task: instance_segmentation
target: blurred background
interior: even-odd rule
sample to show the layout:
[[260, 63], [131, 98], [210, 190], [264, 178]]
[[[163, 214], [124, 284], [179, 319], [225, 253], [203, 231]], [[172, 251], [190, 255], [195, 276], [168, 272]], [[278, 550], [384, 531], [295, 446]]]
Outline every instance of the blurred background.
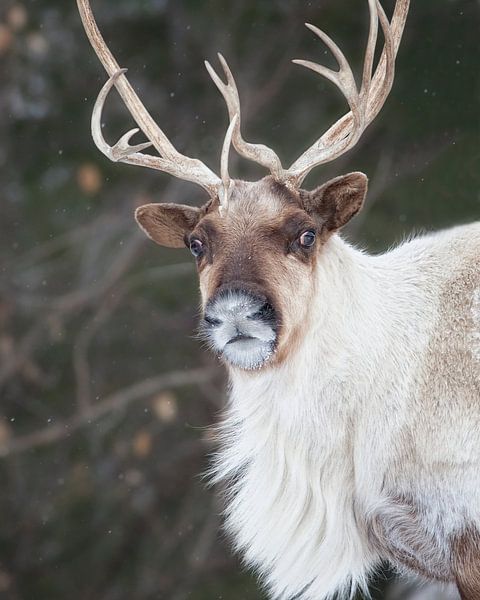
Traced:
[[[225, 372], [194, 337], [198, 307], [197, 280], [189, 252], [159, 248], [143, 236], [133, 221], [133, 209], [144, 202], [165, 201], [198, 204], [207, 200], [199, 188], [152, 171], [109, 162], [96, 150], [90, 136], [90, 115], [95, 98], [106, 77], [83, 32], [74, 0], [0, 0], [0, 598], [15, 600], [98, 599], [251, 600], [264, 598], [254, 579], [242, 569], [221, 532], [221, 502], [202, 478], [212, 447], [208, 426], [218, 420], [225, 398]], [[307, 58], [335, 65], [321, 43], [302, 25], [306, 21], [319, 25], [335, 38], [360, 74], [368, 23], [367, 0], [204, 0], [93, 0], [93, 9], [108, 43], [152, 114], [181, 152], [201, 158], [216, 172], [227, 119], [223, 100], [203, 67], [204, 57], [216, 64], [216, 50], [227, 56], [240, 87], [246, 140], [270, 144], [288, 164], [347, 109], [332, 84], [290, 63], [290, 58]], [[479, 52], [480, 6], [478, 0], [413, 0], [399, 56], [395, 85], [384, 109], [355, 150], [335, 163], [315, 170], [305, 184], [312, 187], [348, 170], [364, 170], [371, 181], [368, 205], [352, 224], [347, 237], [373, 252], [383, 251], [412, 233], [479, 219]], [[105, 136], [112, 142], [134, 125], [113, 92], [105, 113]], [[375, 598], [405, 597], [386, 570], [371, 587]], [[253, 179], [263, 172], [231, 155], [231, 173]], [[388, 15], [394, 2], [385, 0]]]

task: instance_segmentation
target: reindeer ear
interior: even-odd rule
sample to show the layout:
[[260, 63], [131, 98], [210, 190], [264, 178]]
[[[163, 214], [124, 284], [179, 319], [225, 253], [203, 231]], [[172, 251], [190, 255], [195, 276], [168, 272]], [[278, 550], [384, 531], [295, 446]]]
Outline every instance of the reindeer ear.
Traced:
[[336, 231], [345, 225], [361, 208], [367, 193], [368, 183], [367, 177], [362, 172], [354, 172], [330, 180], [311, 192], [301, 191], [301, 197], [305, 210], [320, 220], [324, 228], [328, 231]]
[[185, 246], [185, 235], [192, 231], [203, 213], [199, 208], [184, 205], [174, 204], [146, 204], [136, 209], [135, 214], [136, 221], [147, 236], [160, 245], [173, 248], [181, 248]]

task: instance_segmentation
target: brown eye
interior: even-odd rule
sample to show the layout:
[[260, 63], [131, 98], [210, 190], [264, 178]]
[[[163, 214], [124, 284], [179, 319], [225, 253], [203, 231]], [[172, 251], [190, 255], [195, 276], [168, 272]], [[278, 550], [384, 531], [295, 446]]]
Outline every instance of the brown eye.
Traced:
[[195, 238], [190, 241], [189, 246], [191, 252], [194, 257], [198, 258], [202, 256], [204, 252], [204, 246], [202, 242], [198, 239]]
[[311, 230], [308, 230], [301, 234], [299, 238], [299, 244], [303, 247], [308, 248], [314, 245], [316, 239], [316, 235], [315, 231]]

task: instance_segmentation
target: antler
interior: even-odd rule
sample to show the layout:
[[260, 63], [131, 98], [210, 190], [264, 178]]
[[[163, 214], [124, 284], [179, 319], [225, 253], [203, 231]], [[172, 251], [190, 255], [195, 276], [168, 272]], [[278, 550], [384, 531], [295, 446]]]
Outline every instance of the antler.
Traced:
[[[354, 146], [366, 128], [373, 120], [382, 107], [393, 84], [395, 59], [402, 35], [409, 7], [409, 0], [397, 0], [391, 23], [390, 24], [378, 0], [368, 0], [370, 15], [370, 26], [360, 92], [357, 88], [352, 71], [342, 51], [328, 35], [313, 25], [306, 24], [329, 48], [339, 64], [339, 70], [335, 71], [310, 61], [298, 60], [292, 61], [318, 73], [333, 82], [344, 95], [351, 110], [341, 118], [294, 162], [288, 170], [283, 169], [280, 160], [273, 150], [263, 145], [247, 143], [242, 137], [240, 127], [240, 104], [238, 92], [233, 76], [223, 56], [219, 54], [219, 59], [227, 79], [227, 85], [223, 82], [208, 62], [205, 63], [210, 75], [225, 99], [230, 117], [238, 113], [238, 120], [233, 133], [233, 144], [239, 154], [268, 168], [276, 180], [298, 188], [308, 173], [316, 166], [333, 160]], [[385, 45], [375, 72], [372, 78], [373, 65], [378, 29], [379, 20], [385, 39]]]
[[[409, 0], [397, 0], [391, 24], [389, 23], [379, 0], [368, 0], [370, 15], [370, 27], [364, 65], [361, 89], [358, 91], [353, 75], [346, 59], [339, 47], [322, 31], [311, 25], [307, 25], [329, 48], [338, 62], [341, 69], [337, 72], [312, 62], [300, 60], [293, 61], [326, 77], [336, 85], [346, 97], [351, 110], [338, 121], [298, 158], [285, 173], [285, 179], [295, 186], [299, 186], [310, 171], [316, 166], [333, 160], [354, 146], [366, 128], [373, 120], [381, 109], [392, 87], [394, 76], [395, 59], [399, 46], [409, 8]], [[372, 78], [373, 61], [377, 39], [378, 20], [383, 31], [385, 44], [375, 73]]]
[[[397, 0], [391, 23], [387, 19], [379, 0], [368, 0], [370, 15], [370, 26], [360, 91], [356, 85], [354, 75], [342, 51], [328, 35], [313, 25], [307, 24], [308, 28], [326, 44], [338, 62], [339, 70], [335, 71], [311, 61], [299, 60], [292, 61], [320, 74], [334, 83], [344, 95], [351, 110], [335, 123], [285, 171], [275, 151], [264, 145], [245, 142], [241, 133], [240, 100], [235, 80], [223, 56], [218, 54], [227, 82], [225, 84], [209, 63], [205, 63], [210, 75], [226, 101], [230, 122], [223, 147], [221, 165], [221, 179], [199, 160], [186, 157], [178, 152], [152, 118], [125, 77], [126, 69], [121, 69], [103, 40], [94, 19], [88, 0], [76, 0], [86, 33], [97, 55], [110, 77], [98, 96], [92, 115], [92, 136], [98, 148], [110, 159], [164, 171], [178, 177], [201, 185], [213, 197], [219, 196], [221, 204], [226, 204], [231, 187], [231, 182], [228, 172], [228, 154], [231, 141], [239, 154], [268, 168], [275, 179], [296, 188], [300, 186], [307, 174], [316, 166], [333, 160], [353, 147], [381, 109], [393, 84], [395, 59], [402, 35], [409, 7], [409, 0]], [[101, 125], [102, 110], [106, 99], [112, 87], [116, 88], [134, 119], [149, 141], [131, 146], [128, 141], [140, 129], [133, 129], [122, 136], [113, 147], [104, 140]], [[385, 44], [373, 78], [372, 73], [378, 29], [378, 20], [383, 31]], [[143, 154], [142, 150], [153, 145], [161, 157]]]
[[[179, 178], [199, 184], [213, 197], [217, 196], [223, 184], [221, 179], [216, 175], [201, 161], [187, 157], [178, 152], [151, 116], [135, 92], [125, 76], [126, 69], [121, 69], [106, 44], [97, 26], [88, 0], [77, 0], [78, 9], [87, 35], [92, 46], [110, 78], [102, 89], [97, 99], [92, 115], [92, 135], [96, 145], [109, 159], [146, 167], [166, 172]], [[149, 141], [130, 147], [129, 140], [139, 129], [134, 129], [123, 135], [112, 148], [104, 139], [101, 124], [102, 111], [106, 99], [112, 87], [116, 88], [132, 116]], [[144, 154], [140, 151], [153, 145], [161, 157]]]
[[217, 54], [227, 80], [227, 85], [222, 81], [209, 62], [205, 60], [205, 65], [209, 74], [217, 87], [223, 96], [227, 105], [230, 121], [237, 114], [237, 121], [233, 131], [232, 141], [235, 148], [240, 155], [269, 169], [272, 174], [276, 178], [281, 178], [284, 171], [280, 160], [275, 152], [265, 145], [248, 143], [243, 138], [241, 133], [240, 102], [238, 91], [233, 75], [224, 57], [219, 53]]

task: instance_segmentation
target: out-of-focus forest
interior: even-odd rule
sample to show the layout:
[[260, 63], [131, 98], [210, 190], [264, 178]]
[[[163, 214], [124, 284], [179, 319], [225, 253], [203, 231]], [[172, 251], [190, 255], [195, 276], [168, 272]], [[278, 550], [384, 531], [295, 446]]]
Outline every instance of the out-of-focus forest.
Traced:
[[[145, 238], [133, 221], [133, 209], [142, 203], [161, 200], [198, 204], [206, 199], [201, 189], [163, 174], [110, 162], [95, 149], [89, 132], [93, 101], [106, 77], [85, 36], [74, 0], [0, 0], [0, 597], [10, 600], [151, 600], [251, 600], [264, 598], [255, 580], [242, 569], [221, 532], [221, 502], [202, 478], [212, 447], [208, 426], [218, 420], [225, 398], [225, 372], [194, 337], [198, 307], [197, 281], [188, 251], [161, 249]], [[241, 92], [245, 138], [271, 145], [288, 164], [347, 108], [332, 84], [290, 63], [290, 58], [308, 58], [334, 66], [333, 59], [302, 23], [313, 22], [334, 36], [360, 74], [368, 23], [367, 0], [231, 0], [91, 0], [105, 38], [152, 114], [181, 152], [201, 158], [216, 172], [227, 119], [223, 100], [203, 67], [204, 57], [215, 63], [217, 50], [229, 59]], [[476, 0], [413, 0], [398, 60], [396, 81], [385, 107], [355, 150], [332, 164], [316, 169], [305, 183], [311, 186], [348, 170], [363, 170], [371, 178], [367, 207], [352, 224], [347, 236], [372, 251], [384, 250], [411, 233], [479, 219], [479, 63], [480, 3]], [[114, 93], [105, 112], [105, 136], [112, 142], [134, 125]], [[256, 178], [262, 171], [231, 154], [231, 174]], [[394, 598], [387, 571], [371, 588], [376, 598]], [[391, 15], [392, 1], [384, 5]]]

